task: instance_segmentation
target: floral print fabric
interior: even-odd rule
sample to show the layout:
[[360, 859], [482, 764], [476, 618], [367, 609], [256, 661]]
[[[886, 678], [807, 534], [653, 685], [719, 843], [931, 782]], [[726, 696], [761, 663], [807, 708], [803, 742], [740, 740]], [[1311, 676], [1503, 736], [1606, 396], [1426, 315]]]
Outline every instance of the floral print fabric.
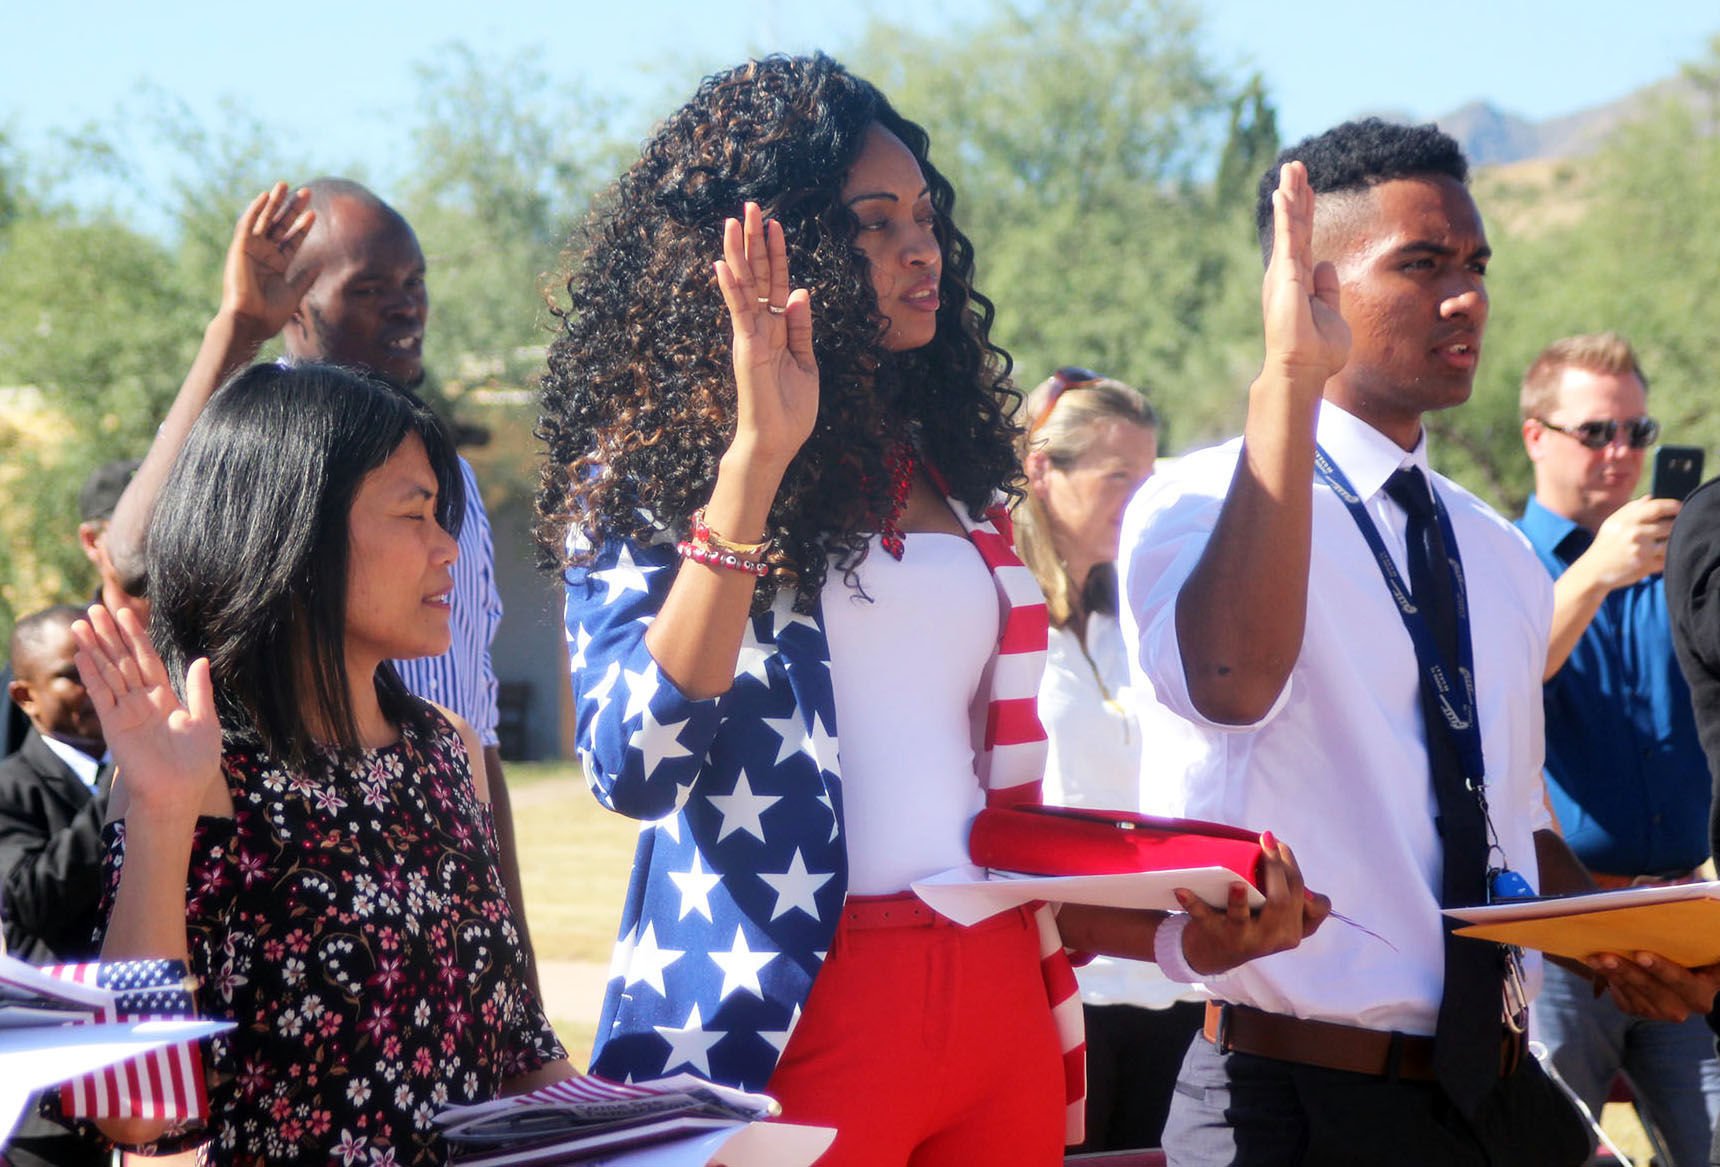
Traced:
[[[272, 758], [230, 747], [223, 765], [236, 810], [233, 819], [203, 818], [198, 822], [189, 876], [187, 916], [193, 970], [201, 977], [204, 1014], [234, 1019], [239, 1028], [211, 1041], [209, 1085], [212, 1115], [204, 1159], [218, 1163], [336, 1162], [346, 1165], [443, 1163], [448, 1153], [431, 1120], [440, 1108], [496, 1097], [504, 1080], [564, 1055], [525, 979], [521, 940], [501, 886], [491, 809], [475, 797], [467, 754], [458, 734], [438, 713], [425, 713], [433, 728], [408, 726], [397, 744], [354, 756], [321, 754], [308, 772], [292, 772]], [[124, 855], [123, 823], [110, 834], [110, 890]]]

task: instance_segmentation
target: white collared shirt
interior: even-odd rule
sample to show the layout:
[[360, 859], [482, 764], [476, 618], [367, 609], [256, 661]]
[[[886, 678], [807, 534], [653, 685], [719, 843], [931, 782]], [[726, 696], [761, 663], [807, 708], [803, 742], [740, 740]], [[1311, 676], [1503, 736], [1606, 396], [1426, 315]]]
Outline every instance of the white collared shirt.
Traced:
[[[1189, 455], [1149, 481], [1127, 509], [1122, 536], [1123, 622], [1132, 672], [1142, 680], [1143, 810], [1268, 829], [1293, 847], [1309, 886], [1331, 896], [1335, 909], [1385, 937], [1390, 945], [1334, 919], [1296, 950], [1261, 959], [1211, 982], [1224, 999], [1303, 1017], [1423, 1034], [1433, 1032], [1442, 987], [1443, 953], [1438, 897], [1441, 861], [1413, 647], [1373, 555], [1342, 502], [1325, 485], [1313, 482], [1313, 544], [1304, 642], [1290, 679], [1267, 715], [1251, 726], [1220, 726], [1200, 716], [1189, 698], [1175, 627], [1176, 597], [1204, 551], [1232, 478], [1241, 442]], [[1552, 609], [1551, 582], [1520, 533], [1473, 495], [1440, 475], [1429, 476], [1450, 514], [1468, 584], [1478, 703], [1491, 813], [1508, 864], [1536, 883], [1533, 831], [1549, 825], [1540, 771], [1543, 753], [1541, 687]], [[1405, 577], [1405, 514], [1380, 489], [1396, 468], [1413, 463], [1427, 473], [1425, 439], [1412, 453], [1327, 401], [1318, 418], [1318, 440], [1361, 498]]]
[[56, 756], [66, 764], [85, 786], [94, 792], [96, 788], [100, 766], [107, 760], [106, 754], [101, 758], [94, 758], [75, 747], [45, 734], [41, 734], [42, 741]]
[[473, 726], [485, 747], [498, 745], [498, 684], [493, 668], [491, 650], [503, 613], [495, 576], [492, 535], [480, 488], [470, 464], [463, 457], [457, 460], [464, 481], [465, 507], [458, 543], [459, 553], [452, 568], [453, 588], [450, 598], [451, 647], [442, 655], [392, 662], [406, 687], [416, 695], [452, 710]]

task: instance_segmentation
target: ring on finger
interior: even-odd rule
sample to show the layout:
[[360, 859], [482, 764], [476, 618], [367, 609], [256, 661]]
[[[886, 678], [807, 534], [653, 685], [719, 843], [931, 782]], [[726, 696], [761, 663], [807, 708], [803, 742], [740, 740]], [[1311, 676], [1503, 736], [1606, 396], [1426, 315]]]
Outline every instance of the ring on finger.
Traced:
[[769, 313], [776, 316], [781, 316], [786, 314], [787, 310], [787, 306], [780, 306], [770, 302], [764, 301], [767, 305]]
[[770, 306], [772, 302], [769, 296], [758, 296], [756, 299], [756, 303], [763, 305]]

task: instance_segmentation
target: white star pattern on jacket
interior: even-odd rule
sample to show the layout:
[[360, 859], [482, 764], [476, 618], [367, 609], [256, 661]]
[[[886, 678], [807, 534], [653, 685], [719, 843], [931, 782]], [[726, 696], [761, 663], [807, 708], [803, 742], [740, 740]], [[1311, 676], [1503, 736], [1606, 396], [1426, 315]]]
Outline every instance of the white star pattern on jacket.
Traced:
[[[793, 591], [785, 588], [768, 611], [748, 619], [731, 689], [715, 699], [691, 700], [662, 675], [644, 644], [644, 633], [681, 566], [667, 533], [647, 544], [610, 539], [582, 566], [568, 570], [566, 634], [571, 662], [577, 748], [599, 801], [642, 822], [591, 1068], [616, 1080], [644, 1080], [683, 1068], [751, 1091], [765, 1088], [833, 938], [847, 886], [839, 747], [827, 641], [818, 615], [792, 612]], [[993, 512], [971, 532], [998, 585], [1002, 633], [983, 727], [976, 723], [976, 774], [993, 805], [1036, 799], [1044, 754], [1043, 733], [1031, 711], [1045, 644], [1043, 603], [1032, 575], [1013, 558]], [[1054, 1006], [1074, 999], [1074, 981], [1048, 913], [1041, 913], [1041, 950], [1049, 997], [1069, 1062], [1074, 1117], [1079, 1117], [1079, 1012]]]

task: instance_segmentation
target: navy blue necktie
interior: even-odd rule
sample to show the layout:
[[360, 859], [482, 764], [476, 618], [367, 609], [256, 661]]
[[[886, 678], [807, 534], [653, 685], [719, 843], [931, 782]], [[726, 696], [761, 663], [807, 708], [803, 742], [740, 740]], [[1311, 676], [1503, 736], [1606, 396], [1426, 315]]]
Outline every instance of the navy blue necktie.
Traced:
[[[1445, 918], [1444, 987], [1436, 1028], [1434, 1066], [1439, 1083], [1459, 1106], [1471, 1118], [1498, 1079], [1501, 1066], [1503, 965], [1497, 945], [1453, 935], [1454, 920]], [[1487, 899], [1487, 824], [1479, 799], [1467, 786], [1453, 733], [1425, 676], [1421, 693], [1431, 779], [1435, 794], [1443, 856], [1442, 907], [1482, 905]], [[1410, 588], [1444, 656], [1444, 667], [1450, 674], [1458, 661], [1458, 621], [1450, 560], [1428, 485], [1419, 468], [1409, 466], [1394, 473], [1383, 489], [1409, 515], [1406, 536]]]

